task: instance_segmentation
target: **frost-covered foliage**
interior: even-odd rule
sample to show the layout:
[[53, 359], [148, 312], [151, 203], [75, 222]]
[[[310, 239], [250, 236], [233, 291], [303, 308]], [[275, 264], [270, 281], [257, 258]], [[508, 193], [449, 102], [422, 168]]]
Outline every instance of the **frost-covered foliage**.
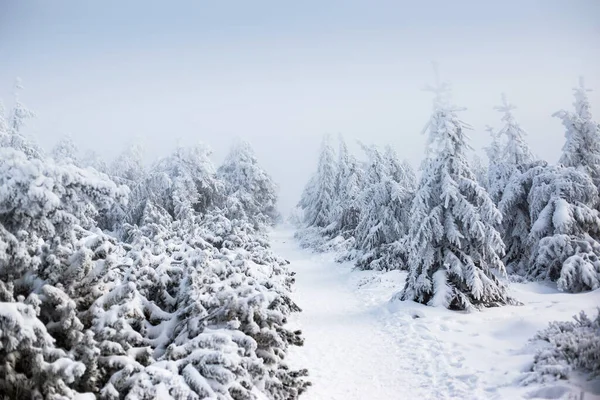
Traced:
[[488, 166], [484, 165], [482, 159], [477, 154], [473, 154], [471, 162], [472, 169], [477, 181], [481, 186], [487, 190], [488, 184], [489, 183], [488, 178]]
[[[103, 399], [294, 399], [306, 389], [305, 370], [292, 370], [284, 362], [289, 346], [302, 345], [301, 334], [284, 326], [290, 313], [300, 311], [288, 294], [294, 279], [282, 260], [270, 251], [265, 230], [246, 217], [253, 211], [244, 209], [239, 218], [229, 218], [227, 212], [218, 207], [223, 185], [218, 179], [205, 147], [182, 148], [145, 171], [135, 150], [121, 155], [108, 175], [91, 168], [83, 169], [73, 164], [69, 146], [60, 145], [51, 158], [35, 157], [3, 140], [0, 155], [0, 397], [15, 398], [72, 399], [83, 393]], [[139, 212], [131, 225], [115, 213], [130, 211], [128, 201], [136, 189]], [[103, 230], [109, 220], [118, 224], [117, 230]]]
[[92, 170], [82, 170], [72, 165], [58, 165], [47, 159], [28, 158], [24, 152], [11, 148], [0, 148], [0, 268], [0, 310], [14, 310], [4, 315], [2, 331], [11, 332], [1, 354], [1, 364], [11, 372], [2, 375], [0, 384], [12, 398], [31, 398], [39, 393], [45, 398], [71, 398], [74, 391], [87, 391], [88, 384], [93, 385], [93, 377], [89, 379], [86, 370], [93, 374], [97, 367], [98, 355], [92, 332], [85, 329], [78, 311], [78, 302], [88, 305], [84, 297], [92, 297], [97, 289], [94, 277], [90, 283], [84, 277], [102, 275], [102, 265], [112, 240], [97, 231], [96, 222], [110, 212], [113, 203], [125, 201], [127, 190]]
[[52, 150], [51, 156], [56, 162], [61, 163], [73, 164], [78, 165], [80, 164], [77, 147], [70, 136], [68, 135], [62, 137]]
[[580, 168], [590, 175], [595, 185], [600, 188], [600, 125], [592, 120], [591, 108], [587, 93], [591, 91], [585, 87], [583, 78], [580, 77], [579, 86], [574, 89], [575, 103], [574, 101], [575, 112], [571, 112], [562, 110], [553, 115], [561, 119], [566, 129], [566, 141], [559, 163], [565, 166], [570, 167]]
[[252, 148], [248, 142], [238, 140], [233, 146], [225, 161], [218, 169], [218, 178], [225, 184], [226, 207], [229, 217], [239, 219], [247, 219], [255, 223], [274, 224], [279, 217], [276, 207], [277, 197], [277, 188], [271, 177], [259, 166], [257, 159]]
[[497, 230], [502, 218], [487, 192], [477, 182], [468, 162], [466, 154], [469, 148], [465, 131], [468, 127], [457, 117], [457, 107], [450, 106], [448, 85], [437, 83], [431, 90], [435, 93], [434, 110], [428, 125], [429, 135], [428, 156], [424, 163], [420, 180], [410, 212], [409, 274], [404, 289], [399, 295], [400, 299], [417, 301], [425, 304], [455, 309], [470, 309], [483, 306], [496, 306], [514, 302], [507, 294], [506, 285], [501, 281], [505, 272], [501, 257], [504, 252], [504, 246]]
[[501, 163], [501, 148], [499, 140], [499, 136], [497, 132], [495, 132], [493, 127], [487, 125], [486, 130], [489, 134], [491, 138], [490, 146], [485, 147], [485, 151], [489, 162], [487, 170], [487, 178], [485, 187], [496, 204], [500, 199], [502, 195], [502, 183], [504, 180], [503, 171]]
[[18, 78], [15, 85], [14, 100], [14, 105], [8, 117], [5, 114], [5, 110], [3, 105], [0, 101], [0, 147], [10, 147], [21, 151], [26, 154], [28, 158], [42, 158], [42, 153], [40, 148], [24, 136], [21, 131], [28, 119], [32, 118], [35, 114], [22, 103], [19, 98], [19, 91], [23, 89]]
[[325, 136], [322, 143], [317, 172], [311, 179], [303, 194], [299, 204], [304, 211], [305, 225], [323, 228], [328, 226], [331, 222], [334, 206], [337, 171], [335, 161], [335, 154], [330, 142], [330, 136]]
[[335, 194], [335, 200], [330, 219], [332, 223], [328, 228], [329, 233], [343, 236], [344, 238], [348, 238], [352, 237], [359, 222], [362, 205], [362, 193], [364, 189], [364, 173], [356, 158], [349, 152], [346, 143], [340, 134]]
[[[392, 148], [387, 146], [383, 152], [374, 146], [361, 145], [367, 157], [367, 162], [360, 162], [350, 153], [344, 140], [340, 135], [338, 159], [337, 165], [332, 164], [333, 151], [328, 144], [329, 139], [325, 138], [319, 163], [319, 170], [310, 180], [305, 188], [297, 210], [295, 219], [302, 215], [305, 223], [300, 225], [296, 236], [301, 246], [320, 251], [333, 251], [338, 253], [338, 261], [355, 260], [358, 268], [382, 270], [405, 268], [406, 256], [405, 246], [409, 205], [416, 186], [416, 179], [412, 167], [406, 162], [401, 162]], [[328, 204], [328, 212], [324, 212], [321, 204]], [[336, 173], [334, 181], [330, 178]]]
[[557, 282], [559, 289], [571, 292], [577, 292], [600, 288], [600, 244], [598, 240], [600, 233], [600, 215], [596, 208], [598, 204], [598, 191], [590, 176], [580, 169], [559, 167], [546, 167], [533, 177], [529, 194], [530, 214], [532, 225], [529, 241], [532, 247], [527, 273], [532, 279], [548, 279]]
[[195, 146], [185, 147], [178, 146], [173, 153], [159, 160], [148, 169], [144, 168], [141, 158], [139, 146], [134, 147], [119, 157], [117, 165], [122, 165], [120, 170], [126, 172], [119, 175], [120, 180], [129, 186], [132, 192], [129, 206], [126, 212], [128, 223], [140, 225], [146, 205], [150, 202], [166, 211], [171, 218], [189, 226], [193, 224], [196, 214], [205, 214], [215, 209], [216, 205], [222, 203], [224, 192], [224, 184], [217, 177], [216, 170], [210, 158], [212, 152], [208, 146], [201, 143]]
[[532, 223], [530, 213], [529, 195], [532, 187], [534, 178], [545, 171], [548, 165], [545, 161], [537, 161], [526, 166], [522, 166], [523, 171], [514, 173], [504, 191], [504, 193], [498, 207], [503, 217], [501, 230], [506, 249], [505, 255], [503, 259], [508, 273], [520, 276], [525, 276], [527, 272], [531, 250], [530, 232]]
[[547, 328], [537, 333], [533, 340], [545, 342], [544, 346], [537, 351], [531, 373], [526, 379], [526, 383], [537, 382], [547, 382], [559, 379], [567, 379], [573, 370], [589, 373], [593, 376], [600, 376], [600, 310], [595, 319], [591, 319], [582, 311], [579, 315], [574, 317], [575, 321], [551, 322]]
[[489, 192], [496, 204], [500, 202], [508, 184], [512, 176], [516, 173], [520, 173], [535, 160], [525, 140], [526, 133], [516, 120], [513, 113], [516, 107], [508, 101], [506, 95], [502, 94], [502, 105], [494, 108], [502, 114], [501, 120], [505, 124], [496, 134], [492, 128], [488, 128], [492, 137], [492, 143], [488, 149], [488, 157], [490, 161]]
[[410, 203], [416, 186], [414, 173], [408, 164], [399, 162], [395, 153], [391, 148], [387, 147], [384, 155], [375, 147], [365, 148], [369, 159], [362, 201], [364, 209], [355, 234], [356, 242], [355, 247], [358, 251], [357, 266], [362, 269], [372, 269], [381, 270], [405, 268], [406, 256], [405, 245], [409, 216]]
[[507, 166], [519, 169], [522, 165], [527, 165], [534, 161], [534, 157], [525, 140], [526, 133], [514, 117], [513, 112], [517, 107], [509, 102], [505, 94], [502, 94], [502, 105], [494, 108], [502, 114], [501, 120], [505, 125], [499, 130], [498, 135], [505, 140], [503, 149], [501, 151], [502, 160]]

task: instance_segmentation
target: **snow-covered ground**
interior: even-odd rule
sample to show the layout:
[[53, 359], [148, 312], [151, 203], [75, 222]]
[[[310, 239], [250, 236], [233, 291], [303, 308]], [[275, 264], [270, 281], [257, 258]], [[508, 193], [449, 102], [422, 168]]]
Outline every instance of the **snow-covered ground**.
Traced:
[[512, 284], [512, 292], [524, 305], [488, 309], [473, 313], [462, 313], [424, 306], [410, 302], [389, 301], [392, 295], [402, 287], [406, 274], [398, 271], [384, 273], [352, 270], [352, 263], [334, 263], [334, 254], [316, 254], [299, 247], [290, 228], [279, 228], [272, 233], [272, 248], [291, 262], [290, 268], [297, 273], [294, 298], [303, 311], [293, 317], [292, 324], [303, 330], [306, 341], [304, 347], [291, 349], [290, 360], [294, 367], [308, 367], [313, 385], [303, 397], [308, 400], [397, 399], [579, 399], [583, 391], [585, 400], [600, 399], [600, 380], [588, 381], [580, 379], [572, 383], [561, 381], [544, 385], [519, 385], [533, 361], [534, 346], [528, 340], [552, 320], [567, 320], [583, 309], [592, 316], [600, 302], [600, 290], [581, 294], [565, 294], [540, 283]]

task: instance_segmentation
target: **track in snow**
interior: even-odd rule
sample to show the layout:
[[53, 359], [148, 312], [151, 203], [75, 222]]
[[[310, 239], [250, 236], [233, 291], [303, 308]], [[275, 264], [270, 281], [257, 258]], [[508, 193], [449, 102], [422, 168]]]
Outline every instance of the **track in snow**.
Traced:
[[272, 247], [275, 252], [289, 260], [291, 270], [296, 271], [296, 283], [293, 298], [304, 311], [292, 317], [291, 323], [302, 329], [305, 339], [305, 346], [291, 350], [290, 359], [293, 366], [307, 368], [313, 385], [303, 397], [307, 400], [400, 399], [476, 399], [491, 398], [490, 394], [485, 395], [473, 373], [462, 371], [462, 359], [430, 333], [426, 325], [407, 312], [402, 318], [394, 318], [391, 324], [386, 317], [388, 298], [366, 296], [356, 290], [351, 281], [353, 272], [349, 266], [335, 263], [331, 254], [315, 254], [299, 247], [293, 236], [293, 231], [280, 228], [272, 233]]

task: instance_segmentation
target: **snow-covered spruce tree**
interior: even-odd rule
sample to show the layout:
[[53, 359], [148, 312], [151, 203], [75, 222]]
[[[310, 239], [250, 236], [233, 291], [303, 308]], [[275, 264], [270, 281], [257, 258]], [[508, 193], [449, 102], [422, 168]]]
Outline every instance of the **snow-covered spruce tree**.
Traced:
[[330, 136], [326, 135], [323, 140], [318, 163], [318, 169], [314, 178], [309, 182], [310, 188], [303, 193], [308, 197], [303, 197], [300, 202], [304, 209], [305, 222], [307, 226], [321, 228], [327, 227], [331, 222], [331, 215], [334, 207], [337, 169], [336, 169], [334, 152], [330, 142]]
[[578, 292], [597, 289], [600, 285], [600, 214], [596, 209], [598, 205], [598, 191], [590, 176], [580, 169], [557, 166], [546, 168], [534, 177], [529, 195], [530, 217], [533, 222], [529, 239], [532, 248], [527, 270], [528, 276], [534, 279], [546, 279], [557, 282], [559, 290], [571, 292]]
[[253, 150], [249, 143], [239, 139], [233, 145], [228, 156], [218, 170], [217, 176], [225, 185], [226, 202], [232, 207], [227, 207], [231, 218], [246, 218], [253, 223], [273, 225], [279, 217], [276, 209], [277, 195], [277, 188], [271, 177], [260, 167]]
[[563, 152], [559, 162], [562, 166], [580, 168], [590, 175], [595, 185], [600, 188], [600, 125], [592, 120], [591, 108], [587, 94], [591, 90], [586, 88], [584, 82], [583, 78], [580, 78], [578, 87], [574, 88], [575, 102], [574, 101], [575, 112], [571, 112], [562, 110], [552, 115], [561, 119], [566, 129], [566, 142], [563, 148]]
[[211, 210], [221, 199], [223, 195], [223, 183], [218, 180], [215, 168], [210, 158], [212, 152], [208, 146], [201, 143], [194, 146], [184, 147], [178, 147], [172, 155], [162, 160], [153, 167], [149, 184], [152, 189], [150, 198], [157, 204], [167, 210], [174, 219], [183, 220], [185, 216], [190, 216], [196, 213], [203, 214]]
[[469, 166], [466, 155], [468, 147], [465, 131], [468, 127], [456, 116], [459, 109], [448, 104], [449, 86], [438, 81], [434, 87], [427, 88], [435, 93], [433, 114], [427, 126], [429, 131], [428, 154], [423, 166], [421, 178], [411, 207], [409, 236], [410, 242], [408, 265], [409, 271], [405, 287], [398, 296], [401, 300], [412, 300], [429, 305], [461, 310], [515, 303], [507, 294], [507, 289], [502, 279], [505, 272], [501, 259], [504, 247], [497, 229], [501, 221], [501, 216], [487, 192], [478, 184]]
[[472, 156], [471, 161], [472, 169], [477, 181], [481, 186], [487, 190], [488, 186], [488, 166], [484, 165], [483, 161], [475, 152]]
[[65, 163], [69, 164], [80, 165], [79, 158], [78, 154], [79, 152], [77, 147], [73, 141], [71, 135], [64, 135], [59, 141], [53, 148], [51, 153], [51, 157], [58, 163]]
[[508, 101], [506, 95], [502, 93], [502, 105], [494, 108], [503, 114], [501, 119], [505, 125], [499, 130], [498, 135], [505, 138], [505, 143], [501, 151], [502, 160], [509, 166], [519, 170], [524, 166], [528, 165], [533, 162], [535, 158], [529, 148], [525, 140], [526, 133], [516, 120], [512, 112], [516, 107]]
[[362, 197], [363, 208], [360, 221], [355, 231], [357, 256], [356, 264], [358, 268], [382, 270], [403, 268], [406, 260], [404, 237], [407, 232], [408, 212], [415, 185], [414, 173], [408, 164], [399, 162], [395, 153], [389, 146], [383, 155], [376, 147], [365, 148], [369, 157], [369, 167], [366, 173], [366, 189]]
[[[493, 183], [493, 194], [503, 216], [503, 222], [501, 231], [506, 250], [503, 260], [509, 272], [514, 273], [522, 272], [523, 262], [529, 253], [526, 249], [529, 241], [525, 240], [530, 230], [531, 224], [529, 217], [529, 211], [526, 196], [528, 192], [523, 192], [523, 185], [529, 186], [531, 181], [530, 177], [538, 173], [539, 168], [524, 176], [519, 175], [526, 174], [529, 169], [543, 165], [545, 163], [537, 163], [525, 140], [526, 133], [516, 120], [513, 114], [515, 106], [507, 101], [507, 96], [502, 94], [502, 105], [494, 108], [502, 114], [503, 127], [498, 131], [498, 136], [504, 139], [504, 143], [499, 149], [499, 154], [496, 159], [496, 179]], [[507, 193], [508, 189], [517, 191], [512, 193]], [[512, 179], [516, 182], [511, 184]]]
[[217, 179], [215, 169], [210, 158], [211, 151], [205, 144], [199, 144], [191, 147], [179, 147], [170, 155], [161, 159], [147, 170], [143, 169], [141, 163], [141, 158], [132, 158], [130, 165], [128, 159], [124, 154], [120, 163], [124, 164], [123, 171], [129, 171], [126, 175], [116, 179], [126, 184], [131, 188], [130, 202], [127, 211], [126, 221], [130, 224], [141, 224], [145, 207], [149, 202], [167, 211], [171, 218], [189, 226], [191, 226], [196, 215], [205, 213], [213, 208], [223, 197], [223, 183]]
[[339, 135], [339, 151], [338, 156], [335, 198], [331, 214], [331, 223], [328, 233], [332, 236], [341, 235], [347, 239], [354, 235], [354, 231], [360, 219], [361, 203], [361, 195], [364, 188], [364, 174], [361, 167], [355, 157], [349, 153], [346, 143], [341, 135]]
[[535, 177], [545, 172], [549, 165], [545, 161], [540, 160], [521, 166], [522, 172], [515, 171], [504, 190], [503, 196], [498, 206], [502, 216], [502, 235], [506, 248], [506, 252], [503, 260], [508, 274], [524, 277], [527, 273], [532, 244], [529, 237], [532, 224], [530, 212], [529, 196]]
[[489, 134], [491, 138], [490, 145], [484, 148], [485, 151], [488, 158], [487, 179], [487, 184], [483, 187], [487, 190], [496, 205], [501, 199], [504, 181], [503, 170], [501, 163], [501, 147], [498, 133], [490, 126], [486, 126], [486, 130]]
[[23, 89], [18, 78], [15, 84], [14, 101], [14, 106], [8, 118], [4, 115], [5, 111], [3, 106], [0, 104], [0, 147], [10, 147], [22, 151], [30, 158], [42, 158], [42, 152], [39, 147], [24, 136], [21, 131], [28, 119], [32, 118], [35, 114], [22, 103], [19, 98], [19, 91]]
[[106, 174], [110, 173], [108, 164], [96, 151], [89, 149], [91, 150], [86, 150], [81, 160], [79, 160], [82, 167], [89, 167]]
[[[497, 205], [500, 202], [506, 187], [513, 174], [523, 172], [525, 168], [531, 164], [535, 159], [524, 139], [526, 133], [516, 120], [512, 112], [517, 108], [513, 104], [509, 103], [505, 94], [502, 94], [502, 105], [494, 108], [503, 114], [501, 119], [504, 124], [502, 128], [496, 133], [493, 132], [492, 128], [488, 128], [492, 136], [492, 143], [488, 150], [488, 155], [490, 162], [490, 194]], [[503, 138], [503, 144], [497, 141]]]
[[111, 221], [111, 228], [115, 229], [114, 225], [119, 226], [124, 222], [135, 224], [139, 222], [149, 191], [146, 180], [148, 173], [144, 163], [144, 150], [142, 145], [138, 143], [130, 143], [108, 166], [106, 172], [115, 182], [127, 186], [130, 191], [127, 207], [120, 210], [120, 217], [118, 221]]

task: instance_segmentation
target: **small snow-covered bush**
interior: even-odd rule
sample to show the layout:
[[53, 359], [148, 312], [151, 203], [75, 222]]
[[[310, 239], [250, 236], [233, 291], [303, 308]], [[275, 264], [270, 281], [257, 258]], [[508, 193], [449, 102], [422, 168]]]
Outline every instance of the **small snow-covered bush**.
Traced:
[[537, 333], [533, 340], [546, 341], [546, 345], [539, 349], [535, 356], [531, 375], [527, 378], [526, 383], [537, 381], [542, 382], [558, 379], [567, 379], [573, 369], [577, 369], [597, 376], [600, 375], [600, 309], [595, 319], [591, 319], [582, 311], [579, 315], [574, 317], [574, 321], [552, 321], [547, 328]]

